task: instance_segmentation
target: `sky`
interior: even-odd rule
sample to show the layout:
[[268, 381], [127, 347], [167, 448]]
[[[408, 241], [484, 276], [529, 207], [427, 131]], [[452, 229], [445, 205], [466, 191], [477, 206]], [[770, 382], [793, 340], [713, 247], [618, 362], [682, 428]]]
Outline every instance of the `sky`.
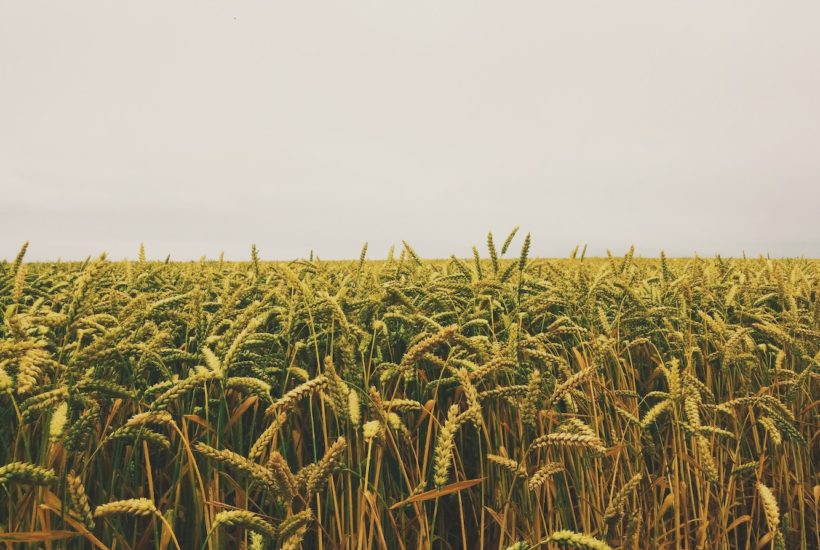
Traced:
[[80, 259], [107, 251], [111, 259], [135, 258], [143, 241], [149, 258], [196, 259], [202, 256], [247, 259], [254, 242], [264, 259], [293, 259], [314, 252], [324, 259], [354, 258], [368, 241], [370, 258], [385, 257], [390, 246], [406, 239], [422, 257], [466, 256], [493, 231], [499, 243], [515, 225], [532, 234], [532, 256], [564, 257], [578, 244], [588, 244], [589, 255], [622, 254], [634, 243], [637, 255], [756, 255], [820, 257], [820, 3], [813, 1], [548, 0], [504, 2], [446, 0], [316, 2], [175, 0], [45, 2], [37, 0], [0, 0], [0, 258], [13, 258], [23, 241], [31, 241], [27, 260]]

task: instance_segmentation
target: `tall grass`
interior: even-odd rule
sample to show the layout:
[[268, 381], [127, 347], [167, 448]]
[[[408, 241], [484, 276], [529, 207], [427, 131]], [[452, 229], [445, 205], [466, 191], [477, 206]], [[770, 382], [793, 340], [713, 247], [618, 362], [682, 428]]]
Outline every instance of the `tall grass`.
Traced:
[[25, 263], [21, 254], [0, 269], [0, 544], [55, 548], [280, 548], [359, 549], [584, 547], [589, 548], [817, 548], [820, 493], [817, 388], [820, 359], [820, 262], [813, 260], [636, 258], [632, 250], [621, 258], [530, 259], [528, 235], [517, 258], [507, 259], [514, 232], [499, 251], [489, 237], [487, 259], [424, 261], [408, 246], [385, 261], [355, 261], [265, 263], [254, 246], [251, 262], [149, 262], [142, 249], [137, 262]]

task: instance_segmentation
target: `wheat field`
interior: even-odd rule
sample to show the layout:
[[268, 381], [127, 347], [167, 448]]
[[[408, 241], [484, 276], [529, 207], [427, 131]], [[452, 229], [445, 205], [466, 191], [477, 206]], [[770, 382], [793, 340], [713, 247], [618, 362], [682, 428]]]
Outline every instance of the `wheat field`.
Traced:
[[250, 261], [148, 262], [143, 249], [135, 261], [24, 262], [25, 249], [0, 267], [0, 544], [9, 548], [190, 549], [324, 549], [731, 548], [820, 548], [818, 521], [820, 495], [817, 386], [820, 369], [820, 261], [806, 259], [636, 258], [632, 249], [624, 257], [589, 258], [577, 249], [566, 260], [529, 258], [530, 238], [511, 233], [498, 247], [491, 234], [472, 259], [424, 260], [407, 244], [384, 260], [368, 260], [366, 245], [357, 261], [264, 262], [254, 245]]

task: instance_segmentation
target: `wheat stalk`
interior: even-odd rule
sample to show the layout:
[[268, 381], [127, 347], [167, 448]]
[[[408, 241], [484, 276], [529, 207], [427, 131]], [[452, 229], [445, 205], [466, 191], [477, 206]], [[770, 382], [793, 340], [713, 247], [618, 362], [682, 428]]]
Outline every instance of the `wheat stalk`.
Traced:
[[12, 482], [36, 485], [46, 485], [56, 481], [57, 478], [53, 470], [49, 468], [44, 468], [33, 464], [22, 462], [13, 462], [0, 467], [0, 485]]
[[99, 518], [122, 514], [138, 516], [160, 515], [154, 504], [151, 500], [144, 498], [136, 498], [110, 502], [96, 507], [94, 511], [94, 517]]
[[78, 513], [88, 529], [93, 529], [95, 525], [91, 508], [86, 495], [83, 483], [79, 477], [73, 471], [66, 476], [68, 492], [73, 509]]
[[274, 538], [276, 535], [276, 530], [273, 526], [260, 516], [246, 510], [232, 510], [219, 512], [214, 518], [213, 525], [214, 530], [224, 526], [238, 526], [257, 533], [269, 538]]
[[461, 420], [459, 413], [459, 409], [457, 405], [453, 405], [449, 408], [447, 418], [438, 435], [434, 460], [434, 482], [437, 487], [441, 487], [447, 483], [449, 476], [449, 470], [452, 462], [455, 434], [460, 426]]
[[613, 550], [610, 546], [603, 542], [587, 534], [577, 533], [567, 530], [563, 530], [552, 533], [545, 541], [550, 542], [563, 546], [570, 546], [574, 548], [593, 550]]
[[757, 488], [770, 532], [776, 535], [778, 531], [780, 522], [780, 510], [776, 498], [770, 489], [765, 485], [759, 482], [757, 484]]
[[565, 469], [562, 464], [554, 462], [548, 462], [531, 475], [529, 476], [528, 483], [528, 487], [531, 491], [535, 491], [541, 487], [551, 476]]

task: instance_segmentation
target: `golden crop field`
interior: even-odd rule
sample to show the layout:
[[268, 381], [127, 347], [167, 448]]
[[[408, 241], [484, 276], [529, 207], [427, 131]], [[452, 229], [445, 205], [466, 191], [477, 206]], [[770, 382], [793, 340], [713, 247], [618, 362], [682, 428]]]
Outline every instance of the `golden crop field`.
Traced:
[[498, 247], [491, 235], [474, 259], [422, 260], [408, 244], [383, 260], [336, 261], [263, 262], [254, 246], [250, 261], [155, 262], [144, 259], [116, 262], [101, 257], [81, 263], [25, 263], [25, 250], [0, 268], [0, 544], [9, 548], [210, 549], [360, 549], [694, 548], [807, 549], [820, 547], [819, 500], [820, 261], [807, 259], [635, 258], [632, 250], [623, 257], [548, 259], [528, 258], [529, 240], [512, 234]]

